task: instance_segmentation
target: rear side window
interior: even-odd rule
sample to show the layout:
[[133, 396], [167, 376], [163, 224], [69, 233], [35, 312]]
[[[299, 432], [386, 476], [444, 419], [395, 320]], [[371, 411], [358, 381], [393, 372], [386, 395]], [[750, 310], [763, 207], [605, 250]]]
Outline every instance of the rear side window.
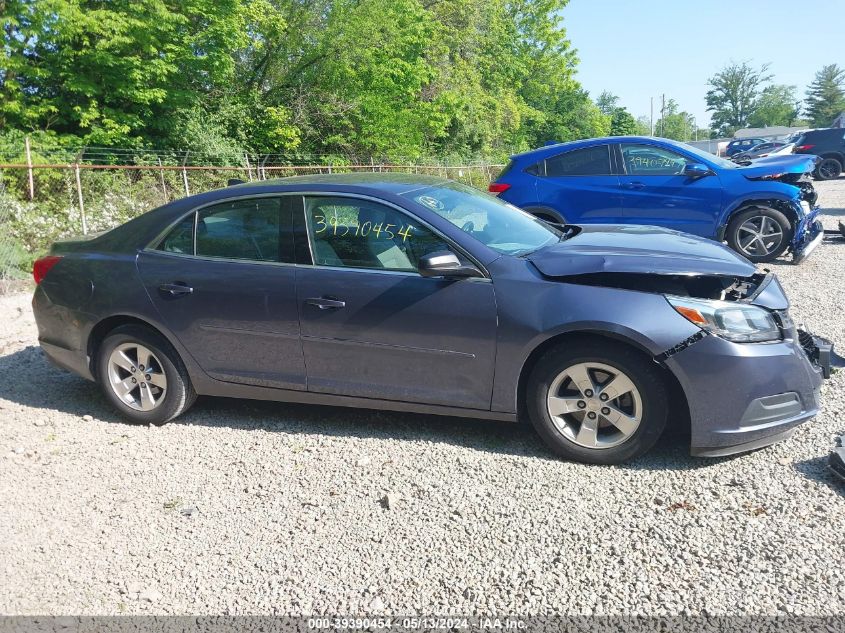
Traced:
[[280, 198], [255, 198], [229, 202], [204, 208], [198, 214], [196, 230], [196, 255], [231, 259], [276, 262], [280, 261]]
[[168, 234], [160, 243], [156, 250], [174, 253], [187, 254], [193, 254], [193, 237], [194, 225], [196, 214], [192, 213], [173, 228]]
[[552, 177], [598, 175], [611, 175], [610, 156], [610, 150], [608, 145], [591, 147], [569, 151], [545, 160], [545, 175]]

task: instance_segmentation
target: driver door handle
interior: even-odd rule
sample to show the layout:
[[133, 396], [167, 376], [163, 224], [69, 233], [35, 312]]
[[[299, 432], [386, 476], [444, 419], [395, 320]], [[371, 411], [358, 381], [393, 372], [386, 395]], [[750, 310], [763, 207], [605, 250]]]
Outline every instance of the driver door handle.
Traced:
[[645, 183], [637, 181], [632, 182], [626, 183], [626, 188], [630, 189], [639, 190], [644, 188], [645, 187]]
[[159, 285], [159, 290], [160, 290], [174, 296], [189, 294], [193, 292], [193, 288], [182, 283], [168, 283]]
[[327, 297], [318, 297], [316, 298], [309, 298], [305, 299], [305, 303], [316, 307], [322, 310], [333, 309], [340, 309], [345, 307], [345, 301]]

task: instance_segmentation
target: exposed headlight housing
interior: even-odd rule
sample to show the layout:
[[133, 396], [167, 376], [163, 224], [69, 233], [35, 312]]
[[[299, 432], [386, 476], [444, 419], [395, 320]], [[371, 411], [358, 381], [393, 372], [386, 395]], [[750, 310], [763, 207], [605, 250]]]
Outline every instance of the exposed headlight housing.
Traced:
[[677, 312], [696, 325], [709, 332], [732, 342], [744, 343], [782, 340], [781, 329], [770, 312], [760, 307], [748, 304], [665, 295], [667, 300]]

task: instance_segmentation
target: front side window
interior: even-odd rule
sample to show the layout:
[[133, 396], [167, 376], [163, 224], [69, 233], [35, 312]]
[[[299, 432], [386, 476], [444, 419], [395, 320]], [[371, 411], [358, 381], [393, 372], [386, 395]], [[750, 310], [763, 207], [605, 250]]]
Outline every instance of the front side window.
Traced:
[[280, 262], [280, 209], [281, 203], [279, 198], [252, 198], [223, 203], [204, 208], [199, 211], [196, 229], [196, 255], [239, 260]]
[[315, 196], [305, 198], [305, 213], [312, 256], [315, 265], [413, 272], [417, 271], [419, 259], [426, 254], [437, 251], [449, 250], [448, 245], [430, 230], [413, 218], [389, 206], [365, 199], [335, 196]]
[[666, 149], [654, 146], [622, 143], [620, 147], [627, 174], [640, 176], [659, 175], [681, 175], [685, 166], [689, 161], [682, 155]]
[[607, 175], [611, 174], [609, 145], [603, 145], [569, 151], [545, 160], [545, 175], [551, 177], [574, 176]]

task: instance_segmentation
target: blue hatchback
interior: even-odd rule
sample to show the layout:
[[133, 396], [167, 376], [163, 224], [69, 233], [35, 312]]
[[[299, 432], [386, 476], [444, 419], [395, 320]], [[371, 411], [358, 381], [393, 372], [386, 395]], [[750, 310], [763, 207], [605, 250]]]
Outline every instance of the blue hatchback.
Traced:
[[664, 139], [628, 136], [592, 139], [552, 145], [514, 156], [495, 182], [490, 185], [491, 192], [545, 220], [560, 224], [617, 223], [656, 225], [728, 243], [735, 250], [753, 262], [769, 262], [790, 249], [797, 261], [807, 255], [822, 239], [823, 231], [818, 220], [817, 196], [810, 178], [816, 162], [816, 157], [788, 155], [767, 158], [745, 167], [684, 144]]

